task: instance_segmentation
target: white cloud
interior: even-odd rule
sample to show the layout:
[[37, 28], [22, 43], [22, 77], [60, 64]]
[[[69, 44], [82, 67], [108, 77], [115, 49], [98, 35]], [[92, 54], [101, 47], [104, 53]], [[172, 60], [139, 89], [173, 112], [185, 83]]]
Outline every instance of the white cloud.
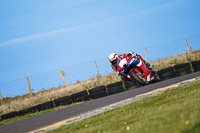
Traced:
[[[75, 27], [74, 27], [63, 29], [54, 30], [40, 33], [32, 35], [30, 35], [14, 39], [8, 40], [9, 41], [0, 42], [0, 46], [4, 46], [12, 44], [24, 42], [36, 39], [41, 38], [52, 36], [56, 34], [62, 33], [79, 28], [86, 26], [92, 26], [97, 25], [103, 23], [107, 23], [108, 21], [112, 21], [117, 19], [121, 19], [127, 17], [134, 17], [139, 18], [137, 17], [142, 17], [142, 15], [149, 14], [151, 12], [157, 12], [159, 9], [159, 11], [163, 9], [163, 8], [167, 8], [170, 5], [175, 3], [173, 2], [169, 2], [169, 3], [162, 5], [161, 5], [144, 10], [131, 14], [125, 15], [114, 17], [113, 17], [93, 23], [88, 24]], [[71, 5], [77, 5], [83, 2], [80, 1], [79, 1], [75, 3], [71, 3]], [[85, 0], [84, 2], [89, 2], [93, 0], [91, 0]], [[102, 16], [106, 16], [108, 14], [101, 14]], [[113, 13], [112, 11], [111, 14]]]
[[77, 29], [83, 26], [76, 26], [78, 27], [74, 27], [63, 29], [54, 30], [40, 33], [32, 35], [30, 35], [14, 39], [8, 40], [9, 41], [0, 42], [0, 46], [4, 46], [16, 43], [19, 43], [28, 41], [40, 38], [48, 37], [53, 35], [58, 34], [72, 30]]

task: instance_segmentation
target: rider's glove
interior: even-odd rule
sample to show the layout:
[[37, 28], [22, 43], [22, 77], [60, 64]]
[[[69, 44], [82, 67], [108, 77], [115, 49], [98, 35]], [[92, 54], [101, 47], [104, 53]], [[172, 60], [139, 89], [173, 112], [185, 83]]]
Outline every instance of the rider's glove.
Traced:
[[123, 74], [121, 77], [121, 79], [122, 81], [125, 77]]
[[120, 75], [119, 71], [117, 71], [117, 74]]

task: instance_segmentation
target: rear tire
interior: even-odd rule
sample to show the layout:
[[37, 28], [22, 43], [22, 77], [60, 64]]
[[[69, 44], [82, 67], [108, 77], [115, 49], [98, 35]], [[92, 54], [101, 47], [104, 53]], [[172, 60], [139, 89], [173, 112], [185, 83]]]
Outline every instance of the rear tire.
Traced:
[[130, 77], [131, 75], [137, 82], [143, 86], [150, 84], [149, 83], [140, 78], [138, 75], [136, 75], [135, 71], [131, 71], [130, 73]]

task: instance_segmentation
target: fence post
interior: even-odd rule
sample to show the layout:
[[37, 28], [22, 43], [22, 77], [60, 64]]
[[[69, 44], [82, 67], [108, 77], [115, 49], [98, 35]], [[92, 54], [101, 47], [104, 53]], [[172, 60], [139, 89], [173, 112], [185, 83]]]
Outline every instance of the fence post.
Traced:
[[0, 93], [0, 100], [2, 100], [1, 90]]
[[147, 48], [144, 48], [147, 58], [148, 63], [150, 63], [148, 56], [146, 49]]
[[190, 52], [188, 44], [186, 37], [185, 40], [186, 44], [188, 51], [189, 52]]
[[31, 96], [32, 94], [32, 92], [30, 84], [28, 77], [27, 75], [26, 78], [29, 90], [30, 94]]
[[66, 84], [64, 76], [66, 76], [66, 74], [62, 71], [64, 70], [60, 69], [60, 73], [59, 77], [62, 77], [63, 79], [63, 81], [66, 88]]
[[99, 78], [100, 76], [99, 72], [96, 61], [94, 61], [97, 71]]

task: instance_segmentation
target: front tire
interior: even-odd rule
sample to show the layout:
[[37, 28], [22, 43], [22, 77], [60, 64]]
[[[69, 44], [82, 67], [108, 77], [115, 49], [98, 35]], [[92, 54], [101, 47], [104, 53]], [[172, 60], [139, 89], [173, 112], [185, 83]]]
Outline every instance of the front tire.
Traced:
[[130, 73], [130, 77], [131, 75], [137, 82], [143, 86], [150, 84], [149, 83], [141, 78], [140, 78], [138, 74], [135, 73], [135, 71], [131, 71]]

